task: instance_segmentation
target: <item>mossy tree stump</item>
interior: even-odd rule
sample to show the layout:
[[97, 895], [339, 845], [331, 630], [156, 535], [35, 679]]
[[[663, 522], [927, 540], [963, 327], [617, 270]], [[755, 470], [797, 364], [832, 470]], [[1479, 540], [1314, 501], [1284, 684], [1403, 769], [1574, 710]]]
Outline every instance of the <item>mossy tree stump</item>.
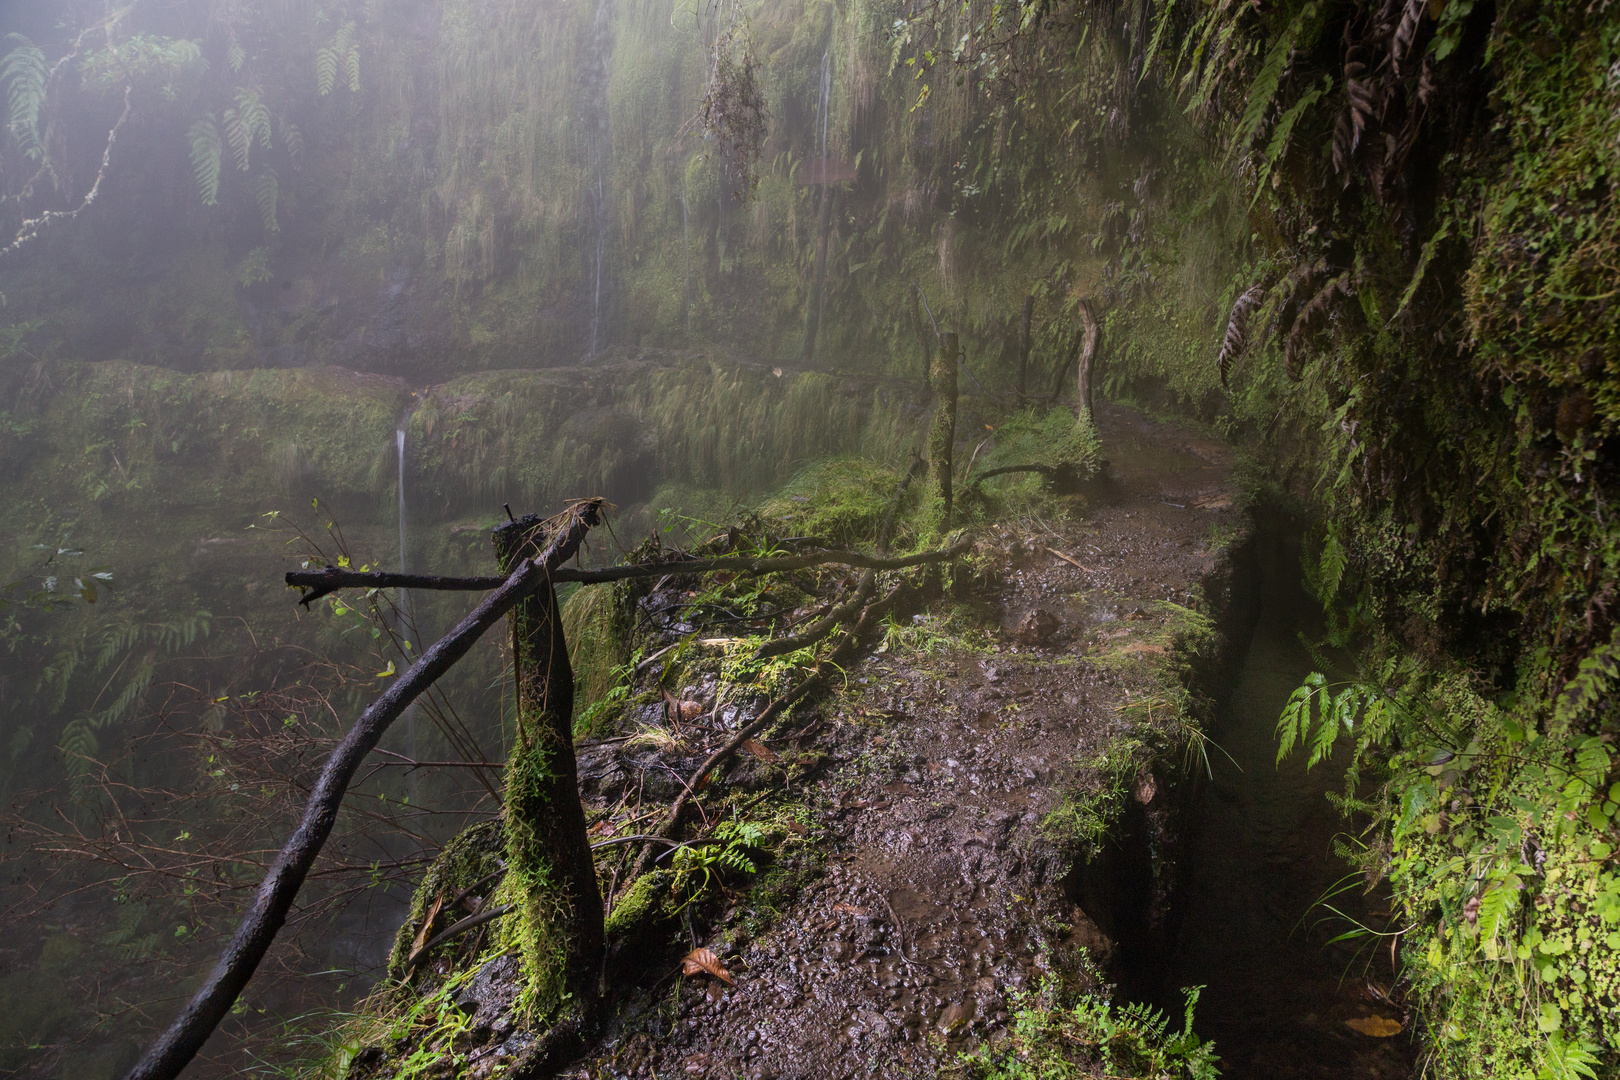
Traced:
[[[577, 1006], [596, 996], [604, 947], [602, 904], [578, 792], [572, 733], [573, 678], [555, 589], [548, 583], [512, 611], [512, 652], [516, 675], [517, 735], [507, 768], [505, 806], [509, 875], [519, 922], [509, 930], [519, 945], [532, 1018], [541, 1023], [558, 1017], [567, 1001]], [[493, 537], [502, 571], [509, 573], [519, 560], [538, 556], [547, 540], [542, 519], [531, 515], [497, 527]]]

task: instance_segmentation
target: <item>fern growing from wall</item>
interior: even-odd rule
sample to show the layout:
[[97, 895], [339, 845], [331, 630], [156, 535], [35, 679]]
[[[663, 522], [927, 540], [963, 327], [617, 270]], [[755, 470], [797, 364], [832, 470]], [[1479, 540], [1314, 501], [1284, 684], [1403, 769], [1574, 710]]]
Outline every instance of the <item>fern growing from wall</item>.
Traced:
[[8, 129], [28, 160], [39, 160], [44, 154], [39, 135], [39, 119], [44, 99], [48, 72], [43, 52], [28, 39], [19, 34], [7, 35], [7, 40], [15, 45], [0, 63], [0, 81], [6, 86]]
[[358, 93], [360, 88], [360, 60], [355, 23], [351, 21], [344, 24], [337, 30], [328, 46], [317, 51], [315, 64], [318, 96], [325, 97], [337, 87], [340, 73], [344, 76], [345, 82], [351, 93]]
[[188, 131], [190, 146], [190, 159], [202, 203], [206, 206], [215, 206], [218, 201], [224, 145], [218, 129], [211, 117], [206, 117], [193, 123]]

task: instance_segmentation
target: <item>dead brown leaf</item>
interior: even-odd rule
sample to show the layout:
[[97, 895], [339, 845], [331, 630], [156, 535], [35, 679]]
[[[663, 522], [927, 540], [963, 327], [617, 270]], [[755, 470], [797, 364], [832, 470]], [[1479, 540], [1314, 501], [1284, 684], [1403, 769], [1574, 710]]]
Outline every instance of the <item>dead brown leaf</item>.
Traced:
[[682, 961], [682, 975], [694, 975], [705, 972], [731, 985], [735, 985], [735, 980], [721, 963], [715, 953], [707, 948], [698, 948], [689, 953]]
[[742, 744], [742, 748], [758, 759], [768, 764], [778, 764], [781, 760], [780, 756], [755, 738], [748, 738]]
[[433, 925], [445, 902], [445, 896], [441, 893], [430, 905], [416, 934], [413, 939], [412, 947], [407, 958], [407, 966], [411, 965], [420, 954], [431, 935]]
[[1375, 1015], [1371, 1016], [1344, 1020], [1345, 1025], [1364, 1035], [1377, 1038], [1393, 1037], [1404, 1029], [1400, 1021]]

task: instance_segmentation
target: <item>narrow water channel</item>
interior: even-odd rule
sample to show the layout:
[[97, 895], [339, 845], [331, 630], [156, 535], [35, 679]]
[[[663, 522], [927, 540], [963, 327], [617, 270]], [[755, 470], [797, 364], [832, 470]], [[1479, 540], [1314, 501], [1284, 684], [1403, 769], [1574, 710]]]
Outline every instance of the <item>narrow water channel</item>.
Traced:
[[[1260, 605], [1253, 635], [1230, 695], [1218, 739], [1222, 751], [1209, 754], [1213, 780], [1205, 785], [1194, 812], [1184, 918], [1169, 966], [1170, 987], [1205, 985], [1194, 1027], [1216, 1041], [1224, 1076], [1240, 1080], [1300, 1077], [1378, 1079], [1412, 1076], [1413, 1058], [1408, 1034], [1380, 1038], [1358, 1032], [1368, 1017], [1400, 1017], [1384, 998], [1393, 980], [1387, 939], [1325, 944], [1352, 925], [1315, 905], [1347, 873], [1345, 864], [1332, 850], [1334, 837], [1354, 830], [1324, 796], [1342, 784], [1343, 756], [1307, 772], [1301, 755], [1277, 765], [1275, 727], [1288, 697], [1315, 665], [1299, 637], [1320, 635], [1320, 609], [1301, 584], [1298, 530], [1270, 523], [1259, 530], [1255, 549]], [[1388, 901], [1377, 892], [1365, 897], [1359, 881], [1332, 904], [1371, 927], [1385, 925], [1375, 910]]]

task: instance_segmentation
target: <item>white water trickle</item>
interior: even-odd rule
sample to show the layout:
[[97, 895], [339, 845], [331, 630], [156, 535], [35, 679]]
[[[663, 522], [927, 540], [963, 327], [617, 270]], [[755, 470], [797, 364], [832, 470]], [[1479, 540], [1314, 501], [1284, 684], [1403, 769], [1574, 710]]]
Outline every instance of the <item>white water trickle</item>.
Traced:
[[608, 106], [608, 87], [611, 58], [611, 0], [597, 0], [592, 25], [591, 42], [592, 54], [586, 66], [586, 109], [590, 111], [586, 129], [586, 147], [592, 178], [589, 188], [592, 233], [592, 311], [589, 336], [589, 355], [594, 356], [603, 345], [602, 308], [607, 274], [606, 253], [611, 213], [608, 177], [611, 134]]
[[692, 326], [690, 237], [689, 228], [689, 198], [686, 184], [683, 179], [681, 200], [682, 204], [683, 275], [683, 324], [686, 331], [691, 332]]
[[821, 101], [820, 106], [822, 126], [820, 152], [821, 166], [820, 181], [825, 186], [827, 174], [831, 78], [830, 49], [824, 52], [821, 75]]
[[[399, 574], [407, 573], [407, 512], [405, 474], [407, 417], [396, 431], [397, 466], [397, 511], [399, 554]], [[400, 616], [399, 630], [403, 638], [415, 646], [416, 642], [412, 641], [410, 603], [408, 590], [402, 588], [397, 591], [397, 604]], [[405, 712], [406, 740], [406, 753], [414, 760], [417, 756], [417, 710], [413, 705]], [[407, 772], [407, 790], [414, 796], [416, 771], [412, 769]], [[405, 663], [407, 668], [415, 651], [407, 654]]]

